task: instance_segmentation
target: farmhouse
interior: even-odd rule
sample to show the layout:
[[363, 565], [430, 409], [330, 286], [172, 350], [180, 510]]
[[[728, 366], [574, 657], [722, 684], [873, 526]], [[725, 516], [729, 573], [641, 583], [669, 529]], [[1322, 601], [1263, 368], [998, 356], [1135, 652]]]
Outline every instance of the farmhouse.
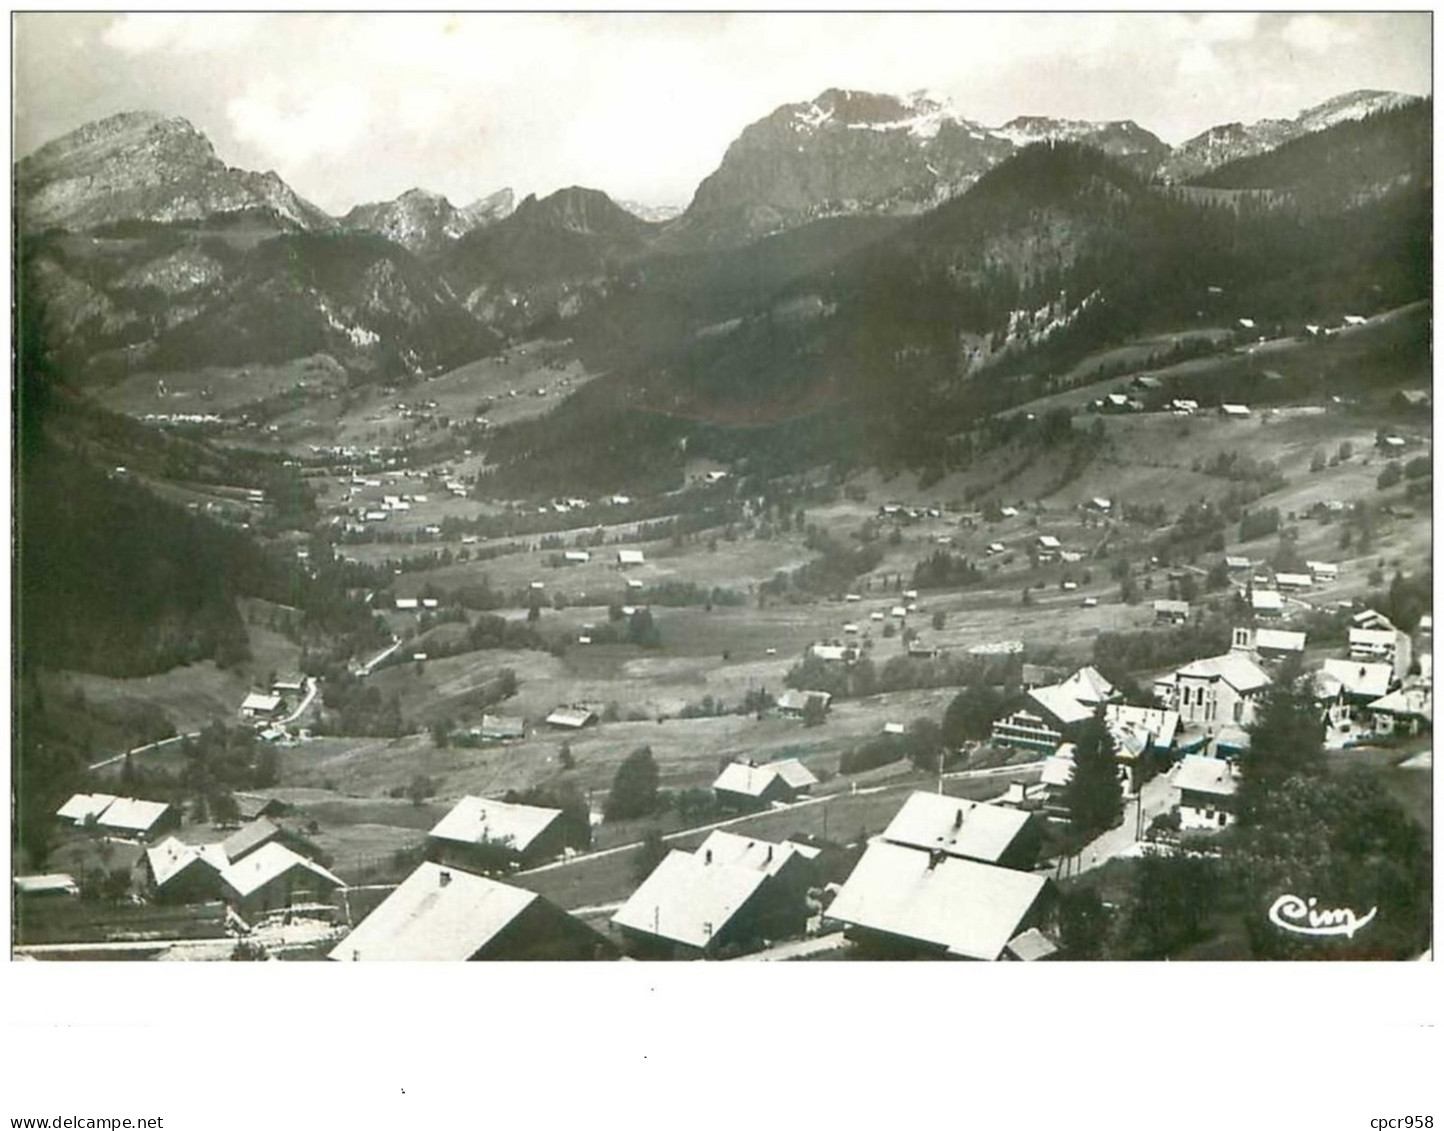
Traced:
[[220, 846], [228, 862], [235, 863], [268, 844], [279, 843], [308, 858], [315, 859], [321, 855], [316, 846], [300, 834], [278, 825], [266, 817], [261, 817], [238, 829], [222, 842]]
[[581, 550], [571, 550], [563, 552], [563, 558], [566, 564], [584, 564], [590, 562], [591, 556], [589, 551]]
[[282, 703], [281, 695], [261, 692], [250, 692], [241, 703], [240, 712], [243, 717], [253, 719], [270, 719], [278, 714]]
[[483, 872], [515, 866], [531, 866], [561, 855], [566, 846], [566, 832], [562, 810], [465, 796], [429, 832], [427, 842], [428, 858], [438, 863], [475, 872]]
[[487, 878], [425, 861], [329, 953], [329, 959], [341, 961], [465, 961], [584, 960], [616, 957], [616, 947], [612, 942], [539, 895]]
[[1226, 567], [1229, 571], [1249, 571], [1252, 567], [1252, 563], [1250, 559], [1244, 556], [1226, 555], [1224, 560]]
[[818, 779], [798, 759], [787, 759], [761, 765], [738, 761], [730, 762], [712, 784], [719, 804], [731, 808], [745, 810], [765, 807], [775, 802], [790, 803], [800, 795], [809, 792]]
[[1039, 561], [1049, 560], [1061, 550], [1061, 542], [1053, 535], [1041, 535], [1036, 540], [1036, 545]]
[[801, 718], [807, 710], [810, 704], [819, 704], [822, 711], [828, 711], [832, 695], [824, 691], [789, 689], [778, 698], [776, 706], [779, 714], [789, 717]]
[[645, 564], [645, 557], [643, 551], [632, 549], [617, 550], [616, 563], [619, 567], [626, 566], [635, 566]]
[[1306, 565], [1313, 579], [1317, 583], [1329, 582], [1337, 580], [1339, 569], [1338, 564], [1319, 561], [1308, 561]]
[[223, 890], [222, 875], [229, 862], [219, 844], [186, 845], [174, 837], [168, 837], [147, 850], [144, 858], [146, 882], [154, 900], [164, 903], [195, 903], [221, 899]]
[[104, 831], [115, 833], [135, 839], [144, 840], [178, 828], [180, 824], [180, 812], [166, 803], [122, 797], [118, 797], [108, 805], [96, 820], [97, 827]]
[[1262, 693], [1273, 680], [1247, 653], [1232, 651], [1223, 655], [1193, 661], [1155, 682], [1155, 693], [1166, 708], [1178, 712], [1182, 722], [1198, 727], [1212, 737], [1226, 723], [1247, 727], [1253, 724], [1256, 707]]
[[241, 915], [249, 918], [303, 904], [325, 903], [334, 891], [345, 886], [343, 882], [323, 867], [297, 854], [279, 843], [270, 843], [224, 869], [221, 874], [223, 898]]
[[856, 657], [856, 651], [850, 647], [842, 645], [813, 644], [810, 649], [811, 654], [821, 661], [828, 662], [841, 662], [850, 661]]
[[1251, 410], [1246, 404], [1230, 403], [1226, 403], [1221, 404], [1220, 409], [1222, 415], [1228, 418], [1235, 419], [1248, 418], [1251, 414]]
[[1188, 602], [1179, 600], [1161, 599], [1153, 602], [1155, 624], [1181, 624], [1186, 623], [1189, 617], [1190, 608]]
[[1003, 958], [1009, 943], [1032, 927], [1050, 927], [1057, 893], [1049, 877], [982, 863], [956, 856], [873, 840], [826, 912], [826, 917], [843, 924], [849, 937], [865, 952], [885, 956], [925, 956], [993, 961]]
[[1237, 627], [1233, 631], [1232, 650], [1256, 655], [1261, 660], [1279, 661], [1294, 655], [1302, 655], [1308, 636], [1303, 632], [1267, 628], [1255, 629]]
[[1328, 706], [1331, 718], [1336, 722], [1359, 717], [1364, 709], [1387, 693], [1392, 681], [1391, 667], [1382, 663], [1359, 663], [1352, 660], [1330, 658], [1324, 660], [1322, 667], [1315, 675], [1316, 700]]
[[1175, 806], [1179, 811], [1181, 830], [1202, 830], [1226, 827], [1232, 812], [1239, 782], [1231, 763], [1224, 759], [1188, 754], [1174, 770], [1173, 787], [1176, 792]]
[[1028, 871], [1036, 862], [1042, 839], [1041, 829], [1032, 814], [995, 805], [925, 792], [913, 792], [880, 836], [889, 843], [1005, 867]]
[[598, 716], [591, 709], [581, 706], [558, 706], [545, 719], [546, 724], [560, 729], [577, 730], [598, 722]]
[[720, 841], [691, 853], [673, 849], [615, 915], [611, 921], [638, 950], [654, 957], [713, 958], [724, 952], [753, 950], [773, 939], [799, 934], [805, 928], [807, 913], [804, 891], [792, 874], [783, 875], [788, 856], [798, 851], [798, 846], [755, 841], [742, 852]]
[[473, 732], [484, 741], [505, 741], [525, 737], [525, 720], [483, 714], [482, 725]]
[[13, 877], [13, 893], [16, 901], [46, 900], [58, 898], [71, 898], [79, 895], [79, 886], [71, 875], [66, 873], [47, 873]]
[[396, 598], [395, 607], [401, 611], [415, 611], [419, 606], [419, 598]]
[[997, 743], [1053, 751], [1063, 740], [1075, 738], [1079, 727], [1091, 717], [1093, 711], [1057, 685], [1034, 688], [1028, 691], [1024, 706], [1010, 715], [996, 719], [992, 729], [992, 740]]
[[116, 795], [102, 794], [77, 793], [66, 801], [56, 812], [56, 817], [80, 827], [97, 820], [108, 806], [117, 800]]
[[1368, 704], [1368, 709], [1374, 730], [1379, 734], [1416, 736], [1426, 730], [1432, 729], [1432, 698], [1430, 686], [1424, 685], [1396, 690]]
[[1298, 590], [1310, 588], [1313, 583], [1311, 574], [1303, 573], [1275, 572], [1275, 582], [1280, 590]]
[[1062, 691], [1083, 705], [1091, 707], [1096, 705], [1115, 701], [1120, 698], [1120, 694], [1114, 686], [1092, 666], [1084, 666], [1076, 671], [1058, 686]]
[[1256, 616], [1262, 618], [1277, 618], [1282, 616], [1284, 606], [1282, 594], [1274, 590], [1255, 589], [1251, 596], [1251, 607]]

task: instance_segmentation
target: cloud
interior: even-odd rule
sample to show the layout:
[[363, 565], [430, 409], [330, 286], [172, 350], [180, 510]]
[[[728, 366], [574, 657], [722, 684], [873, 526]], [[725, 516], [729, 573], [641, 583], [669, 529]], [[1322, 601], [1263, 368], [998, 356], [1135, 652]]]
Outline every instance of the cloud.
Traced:
[[159, 53], [203, 53], [233, 50], [249, 41], [260, 26], [264, 16], [252, 13], [200, 14], [149, 13], [120, 15], [101, 33], [101, 43], [129, 55]]
[[295, 94], [274, 80], [259, 83], [226, 104], [226, 113], [236, 138], [261, 150], [283, 168], [301, 165], [317, 157], [337, 157], [350, 152], [367, 137], [371, 114], [365, 91], [348, 83], [337, 83]]
[[1358, 37], [1352, 30], [1324, 15], [1310, 13], [1292, 18], [1285, 25], [1282, 32], [1283, 39], [1292, 46], [1311, 53], [1320, 54], [1353, 41]]

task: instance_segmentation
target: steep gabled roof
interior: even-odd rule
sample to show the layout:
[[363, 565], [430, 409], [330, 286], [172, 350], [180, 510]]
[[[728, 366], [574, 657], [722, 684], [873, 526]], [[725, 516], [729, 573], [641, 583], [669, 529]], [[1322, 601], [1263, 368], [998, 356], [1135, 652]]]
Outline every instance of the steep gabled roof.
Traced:
[[1241, 652], [1231, 652], [1222, 655], [1195, 660], [1179, 669], [1177, 673], [1180, 677], [1212, 679], [1221, 679], [1243, 695], [1271, 685], [1271, 677], [1253, 660]]
[[466, 795], [429, 831], [432, 838], [473, 845], [488, 843], [505, 844], [517, 852], [524, 852], [556, 821], [562, 817], [563, 810], [503, 802]]
[[1026, 695], [1065, 725], [1083, 722], [1093, 714], [1092, 710], [1078, 701], [1074, 696], [1065, 691], [1061, 685], [1054, 685], [1030, 689]]
[[620, 926], [699, 949], [706, 947], [769, 879], [767, 872], [756, 868], [715, 862], [709, 865], [703, 857], [673, 849], [612, 918]]
[[218, 876], [228, 865], [228, 861], [219, 844], [188, 845], [173, 837], [168, 837], [158, 844], [148, 849], [146, 855], [152, 877], [157, 887], [161, 887], [196, 863], [213, 869]]
[[786, 841], [778, 843], [741, 836], [718, 829], [713, 831], [693, 854], [706, 862], [710, 859], [712, 863], [748, 867], [774, 876], [786, 863], [795, 857], [811, 860], [821, 854], [819, 849]]
[[223, 881], [240, 896], [247, 896], [294, 868], [301, 868], [333, 887], [345, 887], [344, 882], [321, 866], [307, 859], [278, 843], [273, 842], [265, 845], [236, 863], [228, 865], [221, 873]]
[[1030, 822], [1030, 815], [1022, 811], [965, 799], [914, 791], [881, 835], [883, 839], [891, 843], [927, 850], [939, 850], [953, 856], [994, 864], [1007, 852]]
[[952, 956], [986, 960], [998, 960], [1011, 939], [1015, 938], [1049, 882], [1048, 877], [879, 841], [871, 843], [825, 915], [843, 923], [939, 947]]
[[1187, 755], [1180, 762], [1174, 772], [1173, 784], [1177, 789], [1217, 796], [1231, 796], [1237, 791], [1239, 783], [1229, 762], [1223, 759], [1197, 755]]
[[488, 878], [428, 862], [421, 865], [332, 950], [330, 958], [340, 960], [464, 961], [472, 958], [541, 896]]

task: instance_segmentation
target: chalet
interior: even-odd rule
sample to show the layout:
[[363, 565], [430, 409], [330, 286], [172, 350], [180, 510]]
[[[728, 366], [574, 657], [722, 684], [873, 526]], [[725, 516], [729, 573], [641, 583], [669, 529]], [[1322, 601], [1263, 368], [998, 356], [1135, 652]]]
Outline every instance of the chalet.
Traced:
[[1284, 607], [1284, 600], [1282, 594], [1276, 590], [1256, 589], [1252, 592], [1250, 601], [1252, 610], [1256, 617], [1267, 619], [1275, 619], [1282, 616]]
[[561, 855], [566, 847], [566, 823], [561, 809], [509, 803], [466, 795], [427, 833], [427, 857], [438, 863], [479, 873], [515, 866], [533, 866]]
[[319, 859], [322, 855], [316, 845], [303, 836], [264, 817], [260, 817], [248, 823], [225, 839], [220, 846], [228, 863], [235, 863], [270, 843], [280, 843], [309, 859]]
[[856, 635], [860, 633], [860, 628], [857, 624], [849, 622], [842, 625], [842, 630], [845, 635]]
[[829, 662], [850, 662], [856, 658], [856, 652], [851, 646], [822, 644], [811, 645], [810, 653], [820, 661]]
[[1146, 753], [1171, 760], [1181, 722], [1180, 714], [1175, 710], [1114, 703], [1104, 707], [1104, 720], [1116, 745], [1116, 756], [1133, 780], [1128, 784], [1137, 785], [1137, 760]]
[[1248, 418], [1252, 414], [1250, 409], [1246, 404], [1230, 403], [1226, 403], [1221, 404], [1220, 409], [1221, 414], [1227, 418], [1236, 419]]
[[942, 655], [942, 649], [934, 644], [930, 644], [918, 639], [914, 639], [908, 643], [906, 651], [909, 657], [923, 659], [931, 659]]
[[244, 717], [250, 719], [271, 719], [278, 714], [282, 705], [282, 699], [280, 695], [261, 692], [251, 692], [244, 699], [240, 708], [240, 714]]
[[1040, 561], [1049, 560], [1060, 551], [1062, 547], [1060, 542], [1055, 536], [1047, 535], [1041, 535], [1036, 540], [1036, 547]]
[[1392, 682], [1399, 683], [1408, 674], [1412, 661], [1412, 642], [1409, 635], [1390, 626], [1378, 628], [1350, 628], [1348, 638], [1350, 659], [1366, 663], [1381, 663], [1390, 666]]
[[1237, 626], [1233, 631], [1232, 651], [1255, 655], [1258, 659], [1277, 661], [1293, 656], [1302, 656], [1308, 636], [1303, 632], [1267, 628], [1253, 629]]
[[583, 960], [616, 958], [617, 949], [614, 943], [538, 894], [432, 862], [424, 862], [331, 951], [328, 958], [338, 961], [468, 961]]
[[435, 610], [439, 608], [439, 600], [435, 598], [423, 598], [421, 601], [422, 608], [425, 610]]
[[774, 803], [790, 803], [809, 791], [819, 780], [798, 759], [787, 759], [760, 765], [738, 761], [728, 763], [711, 786], [721, 806], [742, 810], [762, 808]]
[[1306, 565], [1315, 583], [1320, 583], [1337, 581], [1339, 570], [1338, 564], [1319, 561], [1308, 561]]
[[986, 548], [986, 554], [991, 556], [1006, 553], [1006, 548], [1002, 543], [996, 542], [992, 542]]
[[874, 839], [826, 912], [827, 918], [843, 924], [848, 937], [865, 953], [892, 956], [932, 957], [994, 961], [1003, 958], [1010, 943], [1031, 928], [1049, 927], [1056, 904], [1056, 890], [1049, 877], [983, 863], [947, 854]]
[[233, 793], [239, 815], [243, 821], [250, 821], [260, 817], [272, 817], [281, 816], [291, 811], [291, 805], [277, 798], [247, 793]]
[[776, 705], [779, 714], [789, 717], [802, 718], [811, 703], [819, 704], [822, 711], [826, 712], [830, 708], [831, 694], [826, 692], [811, 690], [788, 689], [779, 698]]
[[1242, 329], [1248, 330], [1252, 330], [1256, 329], [1256, 323], [1254, 319], [1245, 317], [1241, 317], [1237, 321], [1238, 326]]
[[1004, 518], [1014, 518], [1019, 515], [1019, 511], [1016, 507], [1010, 506], [1002, 506], [999, 510], [1000, 515]]
[[1248, 653], [1232, 651], [1225, 654], [1193, 661], [1155, 682], [1155, 692], [1166, 709], [1177, 711], [1182, 722], [1201, 728], [1209, 736], [1215, 735], [1219, 727], [1229, 723], [1246, 727], [1253, 724], [1258, 703], [1263, 692], [1273, 681]]
[[756, 950], [770, 940], [803, 933], [807, 917], [805, 890], [791, 874], [783, 876], [792, 856], [803, 851], [800, 845], [751, 841], [740, 850], [727, 841], [710, 841], [693, 853], [673, 849], [610, 920], [638, 951], [654, 957], [713, 958], [727, 952]]
[[856, 603], [862, 600], [861, 594], [852, 593], [847, 593], [844, 597], [844, 601], [850, 603]]
[[913, 792], [880, 836], [884, 842], [929, 852], [938, 851], [954, 857], [1027, 871], [1036, 863], [1042, 842], [1041, 828], [1032, 814], [991, 804], [925, 792]]
[[1331, 720], [1336, 723], [1362, 717], [1370, 704], [1386, 695], [1392, 683], [1392, 671], [1389, 665], [1382, 663], [1362, 663], [1347, 659], [1329, 658], [1324, 661], [1321, 669], [1315, 673], [1315, 699], [1328, 708]]
[[1179, 810], [1181, 830], [1202, 830], [1222, 828], [1227, 825], [1234, 808], [1234, 799], [1239, 787], [1239, 780], [1229, 760], [1190, 754], [1180, 762], [1173, 774], [1173, 788], [1176, 792], [1175, 807]]
[[397, 598], [395, 602], [395, 606], [398, 611], [416, 611], [419, 607], [419, 598]]
[[802, 933], [806, 927], [805, 909], [807, 893], [818, 881], [817, 863], [822, 851], [814, 846], [786, 840], [776, 843], [715, 829], [693, 853], [708, 865], [741, 866], [764, 872], [769, 878], [770, 898], [786, 907], [794, 918], [791, 923], [773, 924], [781, 933]]
[[1227, 555], [1224, 560], [1226, 568], [1231, 572], [1240, 571], [1246, 572], [1252, 569], [1252, 562], [1246, 557], [1241, 556]]
[[885, 735], [900, 737], [906, 735], [906, 725], [900, 722], [885, 722], [881, 731]]
[[96, 825], [100, 830], [138, 840], [148, 840], [163, 833], [172, 831], [180, 827], [180, 813], [176, 808], [165, 803], [124, 797], [118, 797], [96, 818]]
[[1275, 582], [1280, 590], [1298, 590], [1310, 588], [1313, 583], [1312, 575], [1307, 573], [1275, 572]]
[[305, 677], [298, 673], [288, 673], [272, 680], [270, 689], [273, 695], [283, 696], [288, 695], [301, 695], [306, 689]]
[[616, 563], [618, 567], [631, 566], [637, 566], [645, 564], [645, 556], [643, 551], [632, 549], [617, 550]]
[[1091, 596], [1083, 598], [1082, 607], [1087, 608], [1096, 608], [1098, 605], [1098, 598]]
[[168, 837], [158, 844], [147, 849], [144, 859], [145, 882], [154, 900], [163, 903], [198, 903], [221, 899], [223, 892], [222, 875], [229, 862], [221, 846], [216, 844], [188, 845], [173, 837]]
[[525, 720], [483, 714], [482, 725], [473, 732], [484, 741], [489, 742], [506, 741], [525, 737]]
[[1087, 505], [1092, 510], [1102, 514], [1106, 514], [1111, 513], [1112, 507], [1112, 501], [1106, 498], [1098, 497], [1092, 497]]
[[590, 562], [591, 556], [589, 551], [581, 550], [571, 550], [563, 552], [563, 559], [566, 564], [585, 564]]
[[1059, 685], [1060, 690], [1085, 706], [1092, 707], [1102, 704], [1117, 701], [1121, 695], [1114, 686], [1092, 666], [1085, 666], [1076, 671]]
[[336, 890], [345, 887], [344, 883], [322, 866], [301, 856], [279, 843], [270, 843], [223, 870], [221, 874], [223, 898], [241, 915], [249, 919], [271, 912], [297, 906], [327, 902]]
[[1432, 696], [1430, 686], [1424, 685], [1396, 690], [1368, 704], [1368, 710], [1374, 731], [1379, 734], [1416, 736], [1424, 731], [1432, 729]]
[[1179, 600], [1162, 599], [1153, 601], [1154, 618], [1155, 624], [1183, 624], [1188, 621], [1190, 610], [1188, 602]]
[[895, 619], [903, 619], [908, 615], [908, 611], [906, 607], [902, 605], [897, 605], [890, 608], [889, 616]]
[[561, 729], [578, 730], [598, 722], [598, 715], [590, 709], [582, 706], [559, 706], [546, 716], [545, 721], [547, 725]]
[[1027, 692], [1024, 706], [1011, 714], [994, 721], [991, 740], [1000, 744], [1026, 747], [1052, 752], [1063, 740], [1076, 738], [1078, 728], [1092, 716], [1093, 710], [1057, 685], [1033, 688]]
[[1169, 406], [1172, 412], [1179, 415], [1191, 415], [1197, 412], [1199, 408], [1198, 400], [1186, 398], [1177, 398], [1172, 400]]

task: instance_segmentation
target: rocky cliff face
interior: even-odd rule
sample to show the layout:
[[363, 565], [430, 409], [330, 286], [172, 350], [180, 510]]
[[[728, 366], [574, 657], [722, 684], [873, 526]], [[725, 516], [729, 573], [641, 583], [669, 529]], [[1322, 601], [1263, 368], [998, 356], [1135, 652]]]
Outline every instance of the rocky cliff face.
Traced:
[[463, 208], [454, 207], [445, 196], [415, 188], [390, 201], [355, 206], [341, 221], [343, 227], [378, 234], [417, 253], [437, 252], [470, 232], [507, 216], [513, 210], [513, 195], [511, 189], [504, 189]]
[[46, 145], [18, 163], [16, 170], [17, 204], [23, 230], [34, 231], [57, 226], [76, 231], [133, 221], [163, 223], [194, 222], [234, 213], [258, 211], [270, 215], [281, 228], [306, 231], [329, 229], [335, 221], [297, 195], [277, 175], [232, 169], [218, 159], [209, 140], [185, 120], [144, 112], [118, 114], [88, 125]]

